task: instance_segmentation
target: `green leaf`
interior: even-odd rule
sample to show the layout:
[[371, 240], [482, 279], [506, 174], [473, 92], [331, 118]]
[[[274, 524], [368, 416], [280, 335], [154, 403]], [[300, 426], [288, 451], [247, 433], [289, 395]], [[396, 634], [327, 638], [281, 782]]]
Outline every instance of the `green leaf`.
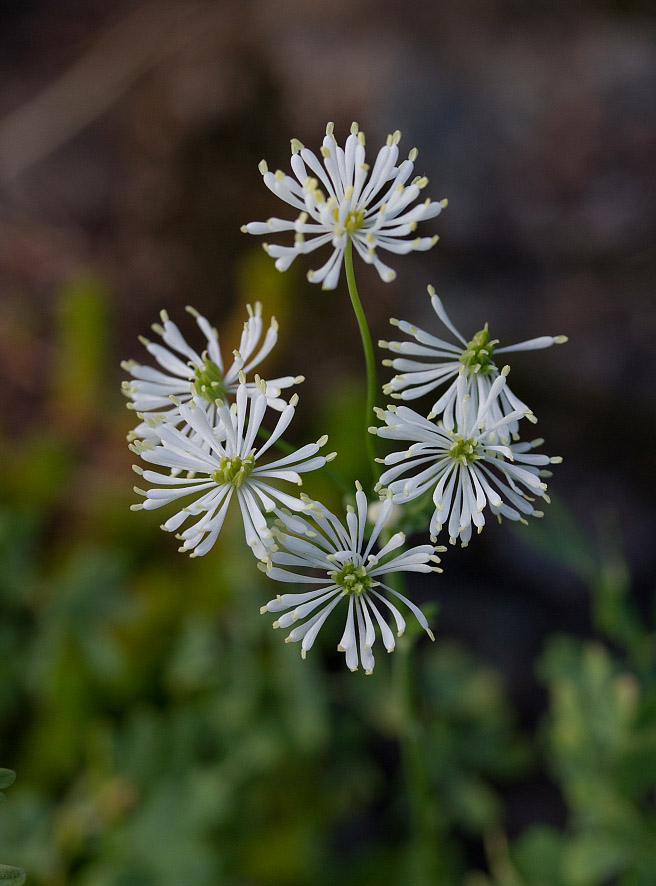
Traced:
[[26, 872], [19, 868], [0, 864], [0, 881], [6, 881], [14, 886], [22, 886], [26, 880]]
[[590, 833], [575, 837], [570, 843], [565, 852], [564, 861], [564, 868], [568, 882], [575, 886], [592, 886], [620, 873], [631, 861], [631, 854], [627, 847], [621, 845], [607, 835], [602, 833], [594, 834]]
[[558, 831], [550, 827], [541, 825], [536, 825], [529, 828], [518, 840], [513, 850], [513, 858], [520, 873], [526, 880], [535, 886], [559, 886], [562, 882], [562, 865], [563, 853], [566, 843], [564, 836]]
[[7, 788], [14, 783], [16, 776], [15, 772], [9, 769], [0, 768], [0, 789], [4, 789]]

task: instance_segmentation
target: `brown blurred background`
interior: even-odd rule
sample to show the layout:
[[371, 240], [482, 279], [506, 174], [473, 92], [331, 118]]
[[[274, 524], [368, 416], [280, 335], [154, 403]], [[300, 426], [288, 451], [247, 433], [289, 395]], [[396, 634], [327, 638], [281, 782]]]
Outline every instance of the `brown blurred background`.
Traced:
[[[0, 364], [4, 406], [0, 420], [4, 456], [53, 427], [75, 427], [74, 455], [80, 467], [63, 514], [78, 526], [84, 522], [88, 498], [110, 486], [127, 508], [132, 480], [124, 438], [131, 420], [122, 410], [120, 359], [143, 356], [135, 337], [146, 332], [162, 307], [179, 320], [185, 304], [194, 305], [235, 338], [246, 300], [259, 299], [281, 319], [282, 342], [268, 371], [306, 375], [300, 402], [309, 404], [299, 425], [319, 434], [324, 412], [352, 408], [343, 391], [363, 376], [359, 339], [344, 287], [328, 294], [304, 281], [310, 264], [300, 257], [282, 282], [258, 241], [239, 232], [244, 222], [292, 214], [264, 188], [256, 164], [288, 170], [290, 136], [317, 150], [328, 120], [342, 143], [352, 119], [358, 121], [373, 152], [391, 130], [402, 130], [401, 153], [418, 146], [417, 172], [429, 176], [428, 196], [449, 199], [449, 208], [421, 232], [442, 238], [432, 252], [396, 258], [397, 281], [385, 286], [371, 268], [357, 266], [360, 293], [375, 339], [390, 337], [389, 316], [399, 316], [429, 329], [435, 321], [424, 289], [432, 282], [458, 328], [467, 336], [489, 320], [492, 334], [506, 344], [544, 334], [567, 334], [569, 345], [513, 357], [513, 388], [538, 414], [546, 451], [565, 456], [550, 486], [591, 539], [611, 536], [626, 553], [637, 601], [646, 609], [654, 577], [654, 475], [656, 298], [656, 22], [648, 2], [564, 2], [384, 0], [225, 0], [221, 2], [27, 1], [0, 4]], [[570, 574], [535, 553], [519, 532], [492, 526], [465, 551], [448, 554], [438, 632], [462, 638], [504, 673], [527, 723], [539, 713], [531, 664], [548, 630], [590, 634], [586, 588]], [[61, 292], [89, 280], [102, 294], [105, 350], [88, 355], [63, 315]], [[85, 394], [84, 377], [101, 359], [104, 382]], [[52, 344], [65, 325], [68, 350]]]

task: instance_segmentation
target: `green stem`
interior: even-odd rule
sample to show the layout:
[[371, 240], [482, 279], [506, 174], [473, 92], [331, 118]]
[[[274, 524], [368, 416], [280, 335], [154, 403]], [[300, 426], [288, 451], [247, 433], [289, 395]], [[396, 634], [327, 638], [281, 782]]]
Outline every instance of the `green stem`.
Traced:
[[[395, 683], [400, 717], [398, 737], [409, 810], [409, 836], [405, 875], [409, 886], [447, 886], [451, 883], [442, 823], [437, 794], [429, 775], [427, 764], [427, 739], [417, 707], [416, 677], [413, 666], [414, 640], [409, 639], [400, 643], [395, 656]], [[389, 576], [390, 585], [401, 594], [406, 592], [404, 576], [399, 572]]]
[[375, 456], [375, 450], [373, 436], [369, 431], [373, 418], [377, 392], [376, 367], [376, 361], [371, 336], [365, 315], [359, 297], [355, 280], [352, 251], [352, 242], [349, 237], [345, 250], [344, 256], [345, 270], [349, 294], [359, 327], [364, 352], [367, 375], [367, 392], [365, 422], [365, 444], [370, 463], [374, 486], [378, 480], [380, 475]]

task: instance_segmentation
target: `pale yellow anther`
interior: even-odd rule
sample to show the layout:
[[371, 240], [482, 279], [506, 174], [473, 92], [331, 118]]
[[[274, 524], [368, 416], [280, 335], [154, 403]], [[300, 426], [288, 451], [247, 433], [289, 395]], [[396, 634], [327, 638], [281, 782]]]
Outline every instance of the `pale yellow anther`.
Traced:
[[331, 155], [330, 151], [325, 145], [321, 145], [320, 152], [324, 158], [329, 158]]
[[296, 138], [291, 138], [291, 149], [293, 154], [297, 154], [304, 149], [304, 145]]
[[267, 162], [263, 158], [258, 165], [258, 169], [262, 175], [265, 175], [268, 171], [268, 166]]
[[352, 185], [348, 185], [344, 193], [344, 199], [347, 200], [351, 200], [353, 196], [354, 190], [354, 189]]
[[334, 124], [333, 122], [329, 122], [326, 127], [326, 135], [331, 136], [333, 135], [334, 129]]
[[351, 125], [350, 130], [351, 134], [355, 135], [358, 134], [359, 128], [358, 123], [354, 121]]
[[408, 159], [412, 162], [414, 162], [418, 156], [418, 152], [417, 148], [414, 148], [410, 151]]
[[442, 208], [446, 208], [447, 207], [449, 203], [448, 199], [445, 198], [440, 201], [440, 204]]
[[286, 174], [281, 170], [279, 169], [275, 171], [274, 177], [277, 182], [279, 182], [284, 181], [286, 177]]

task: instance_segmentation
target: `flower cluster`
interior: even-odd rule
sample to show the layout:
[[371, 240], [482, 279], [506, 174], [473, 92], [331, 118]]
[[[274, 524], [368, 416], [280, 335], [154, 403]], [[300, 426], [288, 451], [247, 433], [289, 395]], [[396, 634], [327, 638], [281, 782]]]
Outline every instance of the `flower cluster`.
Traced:
[[463, 547], [470, 541], [473, 524], [480, 533], [485, 523], [483, 512], [488, 504], [493, 514], [515, 520], [523, 520], [523, 515], [542, 516], [532, 503], [534, 496], [547, 500], [546, 485], [541, 479], [539, 466], [559, 462], [559, 458], [530, 453], [541, 441], [505, 443], [499, 439], [499, 430], [527, 415], [526, 410], [516, 410], [498, 419], [499, 399], [505, 387], [505, 374], [498, 376], [485, 399], [476, 406], [466, 392], [466, 376], [462, 372], [457, 379], [454, 424], [436, 423], [408, 408], [390, 406], [387, 411], [377, 410], [378, 416], [386, 425], [372, 430], [379, 436], [412, 443], [406, 450], [388, 455], [383, 461], [389, 468], [380, 477], [380, 486], [386, 485], [393, 502], [411, 501], [431, 488], [435, 508], [428, 527], [433, 541], [446, 523], [451, 543], [460, 538]]
[[[429, 395], [434, 400], [426, 415], [398, 404], [375, 408], [375, 356], [352, 274], [352, 248], [388, 282], [396, 273], [379, 259], [378, 250], [399, 254], [431, 248], [437, 236], [411, 237], [419, 222], [436, 217], [447, 202], [416, 202], [428, 179], [412, 176], [417, 151], [398, 163], [400, 132], [389, 136], [370, 169], [365, 159], [365, 137], [355, 123], [342, 149], [329, 124], [319, 157], [292, 139], [292, 177], [259, 164], [267, 188], [300, 212], [294, 221], [251, 222], [241, 229], [251, 234], [294, 231], [294, 246], [264, 245], [279, 271], [287, 269], [297, 256], [331, 244], [330, 258], [308, 278], [333, 290], [346, 263], [348, 286], [363, 340], [369, 384], [367, 430], [378, 437], [399, 442], [402, 447], [377, 460], [385, 466], [369, 497], [359, 481], [343, 520], [320, 502], [288, 486], [302, 486], [302, 476], [323, 468], [336, 454], [321, 455], [328, 436], [295, 449], [283, 440], [298, 406], [298, 395], [286, 392], [304, 378], [290, 375], [266, 380], [250, 373], [264, 361], [276, 344], [278, 328], [274, 318], [265, 332], [260, 302], [248, 311], [240, 343], [229, 365], [224, 363], [216, 330], [194, 309], [188, 308], [205, 340], [199, 352], [189, 344], [165, 311], [153, 328], [162, 343], [141, 340], [157, 365], [123, 364], [130, 377], [122, 387], [140, 421], [129, 435], [130, 449], [151, 467], [133, 466], [148, 488], [134, 488], [143, 499], [134, 510], [175, 506], [161, 528], [177, 534], [181, 550], [195, 557], [207, 554], [216, 543], [232, 501], [243, 522], [245, 540], [268, 579], [305, 588], [277, 595], [260, 609], [277, 615], [272, 627], [290, 629], [285, 641], [300, 643], [303, 658], [342, 599], [346, 608], [345, 626], [337, 647], [351, 670], [373, 671], [376, 637], [390, 653], [406, 627], [402, 608], [409, 610], [433, 640], [425, 615], [401, 590], [402, 574], [440, 572], [437, 539], [444, 528], [451, 542], [466, 543], [485, 526], [485, 512], [518, 521], [540, 514], [535, 501], [546, 501], [547, 466], [561, 460], [535, 452], [542, 440], [521, 441], [519, 431], [523, 419], [534, 422], [533, 412], [507, 386], [508, 367], [494, 362], [501, 353], [544, 348], [567, 341], [564, 336], [546, 336], [500, 348], [486, 325], [467, 340], [454, 327], [433, 287], [428, 288], [434, 313], [456, 341], [447, 341], [406, 321], [390, 320], [407, 339], [378, 343], [394, 355], [382, 363], [397, 372], [382, 389], [393, 400], [410, 401]], [[392, 529], [398, 507], [421, 497], [427, 498], [426, 524], [431, 542], [406, 548], [404, 533]], [[264, 425], [272, 409], [277, 417], [270, 431]], [[381, 424], [369, 428], [373, 414]]]
[[[390, 318], [390, 323], [415, 341], [379, 341], [379, 346], [402, 356], [382, 362], [399, 372], [383, 388], [384, 393], [395, 399], [413, 400], [428, 394], [448, 382], [447, 387], [433, 403], [431, 410], [433, 416], [443, 415], [444, 424], [453, 427], [459, 375], [465, 376], [465, 388], [462, 396], [472, 397], [474, 410], [487, 398], [492, 384], [500, 372], [494, 361], [495, 354], [542, 349], [568, 341], [566, 336], [541, 336], [511, 346], [497, 347], [499, 341], [491, 338], [487, 323], [467, 341], [451, 322], [444, 307], [433, 286], [429, 285], [428, 291], [433, 309], [438, 318], [457, 340], [458, 344], [446, 341], [406, 321]], [[499, 426], [498, 433], [506, 442], [510, 434], [517, 432], [517, 421], [508, 417], [509, 413], [518, 411], [530, 415], [528, 408], [506, 385], [499, 391], [499, 398], [490, 404], [492, 410], [491, 421], [498, 422], [506, 415], [506, 423]]]
[[[301, 500], [271, 485], [271, 480], [302, 484], [300, 474], [323, 467], [330, 458], [317, 455], [327, 441], [327, 436], [284, 457], [263, 464], [258, 460], [275, 444], [292, 420], [297, 402], [297, 394], [284, 408], [271, 435], [259, 448], [255, 443], [268, 404], [266, 383], [257, 378], [255, 393], [250, 396], [244, 380], [238, 385], [235, 411], [230, 410], [222, 400], [214, 401], [218, 432], [210, 422], [204, 409], [192, 398], [189, 404], [176, 403], [180, 417], [195, 436], [186, 435], [159, 416], [146, 419], [159, 439], [156, 445], [149, 439], [132, 443], [132, 449], [145, 461], [170, 470], [169, 475], [137, 468], [137, 473], [154, 486], [147, 491], [135, 489], [145, 500], [135, 508], [154, 509], [189, 496], [194, 496], [193, 503], [184, 507], [163, 524], [165, 531], [176, 531], [190, 516], [200, 518], [177, 537], [183, 542], [181, 549], [197, 557], [206, 554], [214, 544], [222, 527], [227, 510], [233, 496], [237, 499], [243, 520], [246, 540], [258, 558], [264, 557], [272, 539], [265, 515], [276, 511], [280, 504], [298, 511], [304, 506]], [[186, 478], [172, 472], [186, 472]]]
[[533, 506], [536, 497], [548, 501], [544, 479], [551, 474], [545, 466], [562, 460], [533, 452], [543, 441], [520, 442], [518, 430], [520, 420], [537, 421], [529, 407], [511, 392], [506, 381], [510, 368], [497, 369], [494, 354], [540, 349], [568, 341], [565, 336], [545, 336], [497, 349], [498, 341], [491, 338], [487, 324], [468, 341], [454, 327], [432, 285], [427, 287], [436, 316], [460, 343], [456, 346], [408, 322], [391, 319], [391, 323], [415, 341], [379, 341], [380, 346], [402, 356], [383, 362], [399, 372], [382, 390], [396, 399], [413, 400], [446, 386], [425, 417], [408, 407], [389, 406], [387, 410], [375, 410], [383, 425], [369, 430], [378, 436], [411, 444], [381, 460], [386, 466], [377, 488], [392, 495], [393, 502], [412, 501], [431, 489], [434, 508], [428, 529], [434, 540], [446, 525], [451, 544], [459, 539], [464, 547], [470, 541], [474, 525], [479, 533], [486, 522], [483, 513], [487, 505], [495, 516], [524, 521], [526, 516], [542, 516], [542, 512]]
[[[180, 413], [180, 405], [195, 399], [207, 414], [210, 423], [216, 425], [216, 401], [233, 402], [237, 391], [241, 373], [245, 376], [272, 351], [278, 339], [278, 323], [273, 317], [262, 342], [263, 323], [261, 302], [256, 302], [255, 307], [247, 306], [248, 318], [244, 324], [239, 348], [233, 351], [233, 361], [226, 371], [220, 348], [218, 334], [205, 317], [188, 305], [187, 310], [194, 318], [205, 339], [205, 346], [200, 355], [185, 340], [178, 327], [169, 317], [165, 310], [160, 313], [162, 324], [153, 324], [153, 329], [165, 344], [154, 343], [142, 336], [140, 340], [160, 367], [144, 366], [133, 360], [123, 362], [122, 366], [132, 377], [122, 384], [123, 393], [132, 401], [127, 406], [145, 417], [131, 433], [132, 438], [158, 437], [146, 420], [149, 415], [160, 415], [169, 424], [182, 427], [184, 433], [191, 431]], [[280, 411], [286, 406], [285, 400], [281, 398], [281, 391], [303, 381], [303, 376], [288, 376], [269, 380], [266, 389], [268, 406]], [[253, 396], [256, 390], [255, 382], [243, 381], [248, 395]]]
[[437, 216], [447, 204], [446, 200], [435, 202], [428, 199], [411, 207], [428, 183], [427, 177], [417, 176], [407, 185], [414, 168], [418, 150], [411, 150], [407, 159], [398, 164], [400, 132], [392, 133], [377, 154], [372, 170], [365, 161], [365, 136], [354, 122], [344, 148], [339, 147], [334, 136], [332, 123], [328, 125], [321, 149], [322, 163], [315, 154], [296, 139], [291, 140], [293, 177], [279, 171], [271, 173], [265, 160], [259, 164], [265, 184], [273, 193], [301, 213], [294, 222], [273, 217], [264, 222], [252, 222], [242, 227], [243, 232], [258, 235], [294, 231], [294, 246], [264, 244], [265, 252], [276, 259], [276, 269], [286, 271], [298, 255], [309, 253], [327, 244], [334, 247], [330, 257], [320, 269], [308, 273], [308, 281], [322, 284], [323, 289], [333, 289], [337, 286], [346, 247], [350, 242], [363, 260], [375, 267], [384, 282], [395, 280], [396, 272], [379, 260], [377, 249], [399, 254], [430, 249], [437, 241], [437, 236], [408, 238], [420, 222]]
[[285, 641], [301, 643], [303, 658], [310, 648], [327, 617], [343, 598], [349, 599], [345, 629], [337, 649], [345, 653], [346, 665], [355, 671], [360, 660], [367, 674], [374, 668], [373, 646], [378, 626], [385, 649], [391, 653], [395, 647], [394, 634], [381, 613], [380, 606], [391, 611], [399, 637], [404, 632], [405, 620], [389, 596], [400, 600], [411, 610], [430, 637], [434, 639], [423, 613], [406, 597], [384, 582], [384, 577], [395, 572], [420, 572], [441, 571], [434, 563], [439, 563], [433, 544], [424, 544], [392, 556], [404, 543], [406, 537], [399, 531], [377, 550], [376, 543], [389, 522], [393, 506], [389, 496], [379, 510], [374, 525], [367, 539], [368, 500], [361, 486], [357, 483], [356, 504], [347, 508], [346, 526], [320, 502], [306, 501], [306, 517], [282, 513], [275, 534], [278, 548], [268, 556], [262, 568], [270, 579], [292, 583], [311, 583], [317, 587], [307, 592], [281, 594], [262, 607], [262, 612], [284, 612], [274, 623], [274, 628], [294, 627]]

